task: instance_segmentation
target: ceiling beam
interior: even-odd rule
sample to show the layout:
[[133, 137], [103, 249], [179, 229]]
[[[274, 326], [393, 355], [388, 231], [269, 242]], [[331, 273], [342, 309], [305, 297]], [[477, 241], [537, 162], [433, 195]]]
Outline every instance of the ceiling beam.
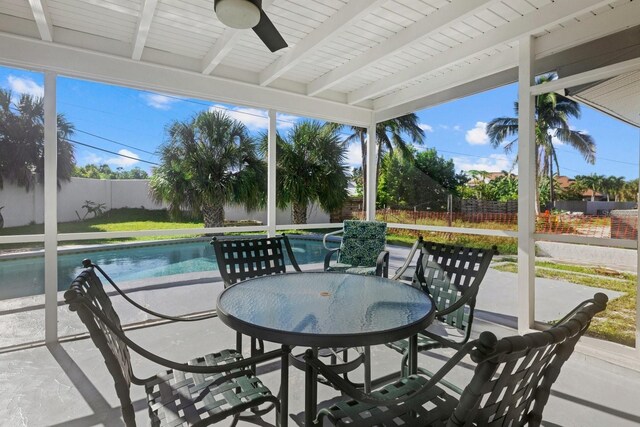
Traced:
[[221, 37], [219, 37], [211, 49], [206, 54], [202, 61], [202, 69], [201, 73], [206, 75], [211, 74], [213, 70], [217, 67], [227, 54], [231, 51], [238, 41], [242, 34], [241, 30], [228, 27], [224, 31]]
[[49, 42], [53, 41], [53, 28], [50, 14], [45, 0], [29, 0], [29, 2], [40, 36], [43, 41], [47, 41]]
[[39, 71], [51, 71], [71, 77], [146, 90], [243, 106], [275, 110], [300, 116], [309, 117], [357, 126], [367, 126], [371, 122], [372, 109], [355, 106], [351, 106], [341, 102], [309, 97], [303, 94], [294, 93], [284, 90], [212, 76], [206, 76], [196, 71], [192, 71], [140, 61], [135, 61], [127, 57], [106, 54], [79, 48], [49, 43], [25, 37], [0, 33], [0, 64], [12, 67], [24, 68]]
[[317, 78], [308, 85], [307, 95], [313, 96], [340, 83], [369, 66], [401, 50], [411, 43], [417, 42], [421, 39], [438, 32], [456, 22], [460, 21], [497, 2], [497, 0], [467, 0], [452, 3], [437, 10], [397, 33], [385, 41], [370, 49], [366, 52], [343, 65]]
[[[226, 27], [221, 37], [218, 38], [211, 48], [203, 58], [202, 60], [201, 73], [207, 75], [211, 74], [213, 71], [222, 61], [239, 41], [245, 30], [237, 29]], [[265, 10], [272, 4], [274, 0], [262, 0], [262, 9]], [[215, 15], [215, 13], [212, 9], [211, 13]]]
[[[592, 17], [586, 25], [572, 25], [537, 38], [534, 46], [536, 58], [535, 70], [537, 74], [556, 70], [567, 63], [571, 64], [580, 63], [588, 57], [597, 62], [604, 60], [599, 56], [594, 56], [594, 49], [599, 50], [593, 44], [617, 46], [625, 47], [625, 42], [618, 40], [597, 40], [638, 24], [636, 18], [640, 13], [640, 2], [630, 2], [609, 12]], [[477, 73], [477, 77], [484, 79], [492, 79], [494, 75], [512, 76], [513, 80], [503, 80], [502, 85], [516, 81], [518, 61], [514, 55], [515, 49], [510, 49], [478, 63], [474, 63], [418, 84], [379, 98], [374, 101], [375, 117], [386, 119], [422, 109], [433, 105], [433, 99], [439, 99], [446, 94], [458, 89], [458, 85], [476, 87], [480, 82], [470, 84], [470, 73]], [[611, 55], [616, 56], [615, 47], [611, 47]], [[482, 90], [467, 92], [462, 97]], [[493, 70], [486, 67], [493, 64]], [[629, 39], [626, 43], [634, 43]]]
[[261, 72], [260, 77], [260, 86], [266, 86], [295, 66], [306, 57], [313, 53], [318, 49], [330, 42], [333, 38], [387, 1], [388, 0], [351, 0], [345, 5], [304, 38], [297, 43], [293, 48]]
[[132, 54], [132, 59], [136, 60], [140, 60], [149, 32], [152, 20], [154, 15], [158, 0], [144, 0], [144, 4], [139, 18], [135, 34], [135, 39]]
[[498, 46], [513, 42], [526, 35], [538, 33], [551, 26], [610, 3], [608, 0], [558, 0], [520, 18], [516, 19], [473, 39], [447, 50], [420, 63], [350, 93], [347, 100], [351, 104], [356, 104], [365, 100], [377, 97], [383, 93], [401, 86], [409, 81], [413, 80], [433, 71], [440, 69]]
[[566, 88], [596, 82], [614, 77], [623, 74], [640, 70], [640, 58], [635, 58], [619, 63], [613, 64], [596, 69], [554, 80], [543, 85], [535, 85], [530, 88], [531, 95], [538, 95], [549, 92], [559, 92]]

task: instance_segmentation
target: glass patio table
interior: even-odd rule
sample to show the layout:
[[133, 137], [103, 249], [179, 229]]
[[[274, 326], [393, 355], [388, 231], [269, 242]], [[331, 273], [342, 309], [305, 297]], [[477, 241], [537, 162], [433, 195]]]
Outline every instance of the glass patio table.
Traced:
[[[410, 337], [409, 370], [415, 374], [417, 366], [417, 351], [416, 334], [430, 325], [434, 318], [435, 306], [427, 294], [409, 285], [381, 277], [329, 272], [303, 272], [260, 277], [241, 282], [226, 289], [219, 295], [217, 303], [218, 316], [226, 325], [243, 334], [271, 342], [282, 344], [285, 354], [289, 353], [292, 346], [323, 348], [371, 346], [391, 342]], [[282, 410], [287, 412], [288, 380], [288, 365], [282, 367]], [[315, 382], [305, 387], [316, 387]]]

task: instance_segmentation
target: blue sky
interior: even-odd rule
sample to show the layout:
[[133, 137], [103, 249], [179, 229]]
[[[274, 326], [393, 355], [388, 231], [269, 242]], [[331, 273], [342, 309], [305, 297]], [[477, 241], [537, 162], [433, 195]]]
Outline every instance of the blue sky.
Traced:
[[[60, 77], [58, 81], [58, 109], [78, 129], [72, 140], [98, 147], [127, 157], [76, 145], [77, 164], [98, 163], [128, 169], [137, 166], [149, 171], [152, 165], [143, 161], [158, 162], [155, 151], [165, 138], [164, 127], [174, 120], [183, 120], [202, 110], [209, 108], [222, 108], [235, 118], [244, 122], [252, 132], [257, 133], [267, 129], [266, 111], [213, 103], [201, 100], [187, 99], [86, 81]], [[508, 170], [513, 167], [514, 153], [506, 154], [502, 150], [490, 147], [485, 131], [485, 124], [497, 116], [514, 116], [513, 103], [517, 96], [517, 85], [513, 84], [490, 91], [417, 112], [426, 135], [424, 147], [435, 148], [444, 158], [452, 158], [459, 170], [479, 169], [491, 171]], [[584, 105], [582, 118], [571, 122], [575, 129], [586, 131], [595, 138], [597, 144], [596, 165], [588, 165], [576, 151], [565, 145], [558, 145], [557, 150], [562, 174], [571, 176], [592, 173], [621, 176], [631, 179], [638, 177], [638, 152], [640, 141], [640, 130], [611, 118]], [[15, 93], [27, 93], [41, 97], [43, 91], [43, 75], [16, 69], [0, 67], [0, 87], [11, 90]], [[300, 118], [285, 114], [278, 114], [278, 129], [285, 132]], [[353, 165], [360, 165], [359, 145], [350, 147], [349, 162]]]

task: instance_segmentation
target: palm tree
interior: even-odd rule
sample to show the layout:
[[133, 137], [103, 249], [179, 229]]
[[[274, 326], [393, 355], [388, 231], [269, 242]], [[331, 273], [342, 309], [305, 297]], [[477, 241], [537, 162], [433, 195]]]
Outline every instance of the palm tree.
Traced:
[[[403, 137], [404, 134], [408, 135], [410, 142], [418, 145], [422, 145], [424, 141], [424, 131], [419, 125], [419, 119], [415, 112], [382, 122], [376, 124], [377, 153], [376, 176], [376, 182], [379, 175], [380, 165], [380, 160], [384, 151], [392, 153], [394, 149], [399, 150], [402, 154], [408, 158], [413, 158], [413, 153], [408, 142]], [[346, 143], [359, 142], [361, 147], [362, 161], [363, 188], [366, 189], [366, 184], [367, 171], [366, 167], [367, 149], [367, 129], [355, 126], [350, 126], [350, 134], [346, 139]], [[363, 193], [363, 206], [365, 205], [366, 199], [366, 190]], [[332, 123], [330, 125], [340, 129], [342, 125]]]
[[[349, 180], [348, 167], [345, 163], [347, 154], [346, 142], [341, 141], [337, 127], [330, 125], [324, 125], [316, 121], [303, 121], [298, 123], [284, 136], [277, 134], [277, 206], [282, 209], [291, 206], [292, 212], [292, 223], [303, 224], [307, 222], [307, 211], [309, 206], [316, 203], [327, 212], [342, 207], [348, 196], [347, 188]], [[262, 150], [266, 152], [267, 136], [263, 134]]]
[[603, 189], [604, 182], [606, 178], [602, 175], [598, 175], [594, 173], [590, 175], [575, 175], [575, 183], [578, 187], [591, 190], [591, 201], [595, 201], [595, 197], [596, 193], [602, 191]]
[[[553, 142], [554, 138], [569, 145], [578, 151], [588, 163], [593, 164], [595, 160], [595, 140], [585, 132], [572, 130], [569, 123], [570, 117], [580, 118], [581, 113], [579, 104], [554, 92], [550, 92], [536, 96], [535, 105], [535, 116], [536, 120], [535, 133], [535, 141], [537, 149], [536, 165], [537, 169], [537, 183], [541, 176], [548, 176], [551, 181], [554, 175], [553, 164], [557, 165], [555, 172], [560, 173], [556, 149]], [[516, 117], [500, 117], [492, 120], [487, 126], [487, 133], [493, 147], [497, 147], [508, 138], [518, 134], [518, 102], [515, 102]], [[536, 84], [544, 84], [556, 78], [555, 74], [549, 74], [536, 78]], [[517, 138], [507, 142], [504, 146], [504, 150], [509, 153], [514, 147]], [[552, 205], [554, 199], [553, 186], [549, 186], [550, 190], [550, 201]], [[539, 195], [536, 190], [536, 212], [539, 212]]]
[[622, 189], [625, 183], [624, 177], [609, 176], [604, 179], [604, 190], [608, 201], [610, 201], [610, 196], [613, 195], [614, 197], [614, 201], [619, 201], [619, 197]]
[[185, 208], [203, 216], [205, 227], [219, 227], [224, 225], [224, 206], [231, 204], [244, 206], [248, 210], [253, 210], [265, 205], [266, 183], [266, 165], [258, 155], [255, 141], [251, 138], [245, 125], [218, 111], [203, 111], [186, 121], [175, 121], [167, 129], [168, 141], [160, 147], [161, 165], [154, 170], [150, 182], [150, 194], [158, 202], [168, 202], [170, 212], [175, 215]]
[[[44, 178], [44, 103], [42, 98], [37, 98], [30, 95], [22, 94], [15, 100], [13, 93], [9, 90], [0, 89], [0, 188], [2, 188], [5, 180], [25, 188], [28, 192], [36, 182], [43, 182]], [[75, 165], [74, 149], [68, 139], [74, 132], [74, 126], [60, 113], [57, 117], [57, 169], [58, 187], [62, 181], [69, 181]]]
[[638, 199], [639, 184], [638, 179], [635, 179], [624, 183], [623, 187], [620, 192], [620, 201], [637, 201]]

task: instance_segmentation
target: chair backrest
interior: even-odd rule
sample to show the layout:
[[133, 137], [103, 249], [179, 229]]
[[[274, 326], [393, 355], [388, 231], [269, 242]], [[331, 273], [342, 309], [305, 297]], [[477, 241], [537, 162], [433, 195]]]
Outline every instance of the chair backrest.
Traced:
[[[475, 305], [477, 292], [493, 256], [496, 252], [496, 248], [486, 249], [471, 248], [441, 244], [432, 242], [424, 242], [418, 261], [418, 265], [414, 279], [414, 284], [430, 294], [436, 305], [436, 316], [439, 320], [464, 331], [469, 332], [469, 327], [473, 319], [473, 312]], [[464, 299], [466, 301], [456, 310], [447, 314], [438, 314]]]
[[486, 425], [497, 426], [539, 426], [542, 419], [542, 412], [548, 400], [552, 384], [557, 380], [562, 366], [572, 353], [579, 339], [587, 329], [594, 315], [606, 308], [607, 296], [599, 292], [594, 298], [581, 304], [555, 326], [543, 332], [536, 332], [520, 336], [507, 337], [499, 340], [490, 332], [483, 332], [470, 356], [477, 364], [473, 377], [461, 395], [458, 405], [449, 421], [448, 426]]
[[376, 260], [380, 253], [385, 250], [386, 242], [386, 223], [382, 222], [374, 221], [345, 220], [343, 224], [344, 231], [338, 259], [340, 263], [348, 264], [354, 266], [372, 267], [376, 266]]
[[129, 350], [127, 346], [96, 313], [100, 313], [111, 325], [122, 332], [121, 322], [104, 288], [100, 279], [96, 274], [92, 266], [82, 271], [71, 284], [69, 289], [64, 294], [65, 300], [71, 311], [75, 311], [87, 328], [92, 340], [103, 356], [106, 365], [114, 380], [117, 394], [120, 400], [124, 419], [127, 426], [135, 425], [135, 415], [130, 397], [130, 384], [138, 382], [132, 370]]
[[283, 236], [242, 239], [223, 239], [215, 238], [210, 242], [213, 246], [219, 270], [226, 287], [241, 281], [256, 277], [277, 274], [286, 273], [285, 250], [293, 268], [297, 271], [301, 270], [296, 260], [287, 236]]

